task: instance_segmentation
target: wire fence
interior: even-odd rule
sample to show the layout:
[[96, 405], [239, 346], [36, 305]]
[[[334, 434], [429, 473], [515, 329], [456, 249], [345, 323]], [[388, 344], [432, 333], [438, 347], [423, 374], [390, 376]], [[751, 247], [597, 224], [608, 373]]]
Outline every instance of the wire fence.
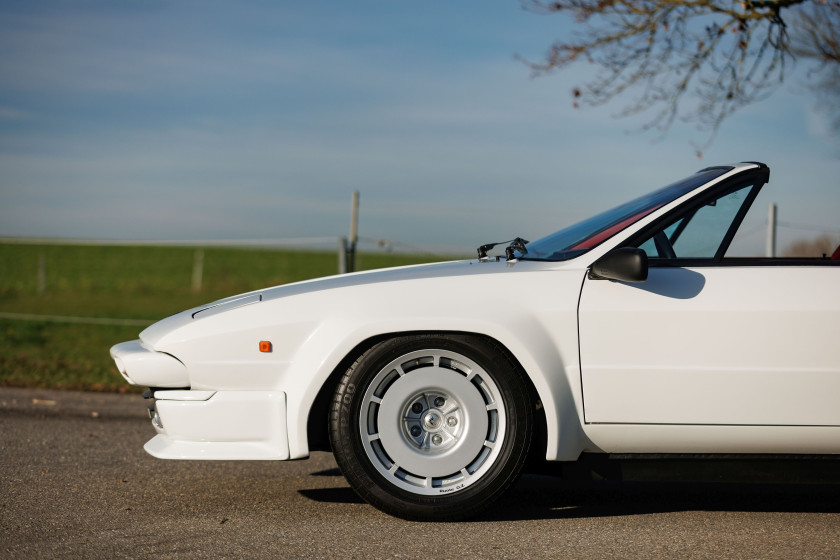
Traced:
[[[271, 286], [347, 272], [349, 243], [341, 236], [285, 239], [142, 240], [108, 239], [0, 238], [0, 318], [5, 321], [107, 326], [144, 327], [152, 323], [151, 317], [165, 316], [174, 310], [266, 286]], [[436, 260], [451, 260], [453, 256], [436, 254], [420, 247], [373, 238], [360, 238], [357, 245], [363, 249], [358, 264], [360, 270], [417, 264]]]
[[112, 326], [137, 326], [141, 327], [148, 326], [154, 322], [150, 320], [138, 319], [106, 318], [96, 317], [86, 317], [55, 315], [24, 313], [0, 312], [0, 319], [5, 319], [27, 321], [72, 324]]

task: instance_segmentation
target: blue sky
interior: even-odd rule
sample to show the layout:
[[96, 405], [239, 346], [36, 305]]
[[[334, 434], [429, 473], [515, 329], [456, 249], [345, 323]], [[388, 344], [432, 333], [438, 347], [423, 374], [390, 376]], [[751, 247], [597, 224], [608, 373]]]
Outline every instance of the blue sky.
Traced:
[[[470, 253], [477, 244], [519, 236], [534, 239], [709, 165], [747, 160], [765, 161], [773, 170], [756, 219], [763, 220], [770, 200], [779, 203], [779, 219], [786, 224], [836, 228], [840, 199], [840, 148], [827, 137], [803, 87], [791, 81], [766, 102], [752, 106], [724, 123], [715, 143], [698, 160], [690, 141], [705, 138], [690, 125], [678, 124], [661, 143], [652, 135], [633, 133], [644, 121], [612, 118], [623, 108], [620, 102], [596, 109], [574, 110], [569, 91], [582, 80], [584, 68], [535, 79], [515, 55], [537, 60], [554, 39], [570, 33], [573, 23], [524, 11], [516, 0], [293, 2], [142, 1], [0, 2], [0, 236], [142, 239], [226, 239], [346, 236], [352, 190], [361, 191], [360, 234], [416, 246]], [[819, 235], [819, 230], [780, 229], [781, 242]], [[757, 230], [754, 245], [763, 249], [763, 233]]]

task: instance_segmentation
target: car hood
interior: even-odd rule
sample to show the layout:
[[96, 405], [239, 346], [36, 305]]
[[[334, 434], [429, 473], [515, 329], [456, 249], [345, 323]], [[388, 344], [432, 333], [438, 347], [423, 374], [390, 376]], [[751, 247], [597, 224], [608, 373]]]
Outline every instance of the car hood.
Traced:
[[140, 338], [145, 346], [153, 348], [159, 340], [173, 331], [192, 324], [202, 319], [249, 305], [316, 292], [323, 292], [364, 285], [412, 281], [437, 278], [510, 273], [538, 267], [544, 263], [527, 262], [509, 263], [492, 261], [482, 262], [474, 260], [463, 260], [376, 270], [326, 277], [268, 288], [230, 297], [181, 312], [153, 324], [140, 334]]
[[458, 276], [492, 272], [491, 267], [475, 261], [452, 261], [437, 263], [416, 265], [384, 269], [332, 276], [273, 287], [260, 291], [264, 301], [317, 291], [331, 290], [346, 287], [398, 281]]

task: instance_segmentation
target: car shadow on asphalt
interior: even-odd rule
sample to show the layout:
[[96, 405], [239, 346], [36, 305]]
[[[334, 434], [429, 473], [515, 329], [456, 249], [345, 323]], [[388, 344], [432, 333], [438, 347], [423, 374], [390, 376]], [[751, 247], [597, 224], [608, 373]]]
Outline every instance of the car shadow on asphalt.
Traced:
[[[525, 474], [495, 505], [471, 521], [488, 522], [613, 517], [693, 511], [794, 513], [840, 513], [840, 484], [802, 484], [780, 483], [585, 481], [570, 481], [553, 476]], [[363, 500], [349, 487], [300, 489], [299, 494], [315, 502], [343, 504], [364, 504]], [[338, 468], [311, 473], [311, 477], [342, 477]]]
[[323, 470], [311, 473], [311, 476], [322, 477], [340, 477], [343, 475], [338, 467]]
[[840, 485], [821, 484], [698, 482], [652, 482], [568, 481], [547, 476], [525, 475], [496, 505], [474, 521], [502, 521], [612, 517], [688, 511], [798, 513], [840, 513]]
[[[365, 502], [350, 487], [342, 487], [338, 488], [325, 488], [303, 489], [297, 492], [304, 497], [316, 502], [323, 503], [352, 504], [364, 504]], [[320, 477], [334, 477], [339, 478], [343, 481], [342, 474], [339, 468], [332, 468], [311, 473], [311, 476]]]
[[365, 502], [350, 487], [345, 488], [328, 488], [308, 489], [298, 490], [299, 494], [313, 501], [321, 503], [350, 504], [364, 504]]

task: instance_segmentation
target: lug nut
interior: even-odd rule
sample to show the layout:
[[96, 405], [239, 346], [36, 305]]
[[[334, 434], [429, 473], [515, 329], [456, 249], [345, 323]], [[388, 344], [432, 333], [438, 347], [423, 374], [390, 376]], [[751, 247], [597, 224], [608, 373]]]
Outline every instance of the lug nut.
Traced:
[[418, 414], [422, 412], [423, 411], [423, 407], [421, 403], [417, 402], [413, 404], [411, 409], [413, 413]]
[[457, 425], [457, 418], [453, 416], [454, 417], [451, 417], [447, 418], [447, 424], [449, 427], [453, 427]]
[[434, 405], [439, 408], [443, 406], [445, 404], [446, 400], [442, 397], [439, 396], [434, 399]]
[[440, 445], [442, 442], [442, 438], [439, 434], [435, 434], [432, 438], [432, 443], [435, 445]]
[[413, 437], [415, 437], [419, 436], [421, 432], [421, 428], [417, 426], [413, 426], [410, 428], [410, 432]]

